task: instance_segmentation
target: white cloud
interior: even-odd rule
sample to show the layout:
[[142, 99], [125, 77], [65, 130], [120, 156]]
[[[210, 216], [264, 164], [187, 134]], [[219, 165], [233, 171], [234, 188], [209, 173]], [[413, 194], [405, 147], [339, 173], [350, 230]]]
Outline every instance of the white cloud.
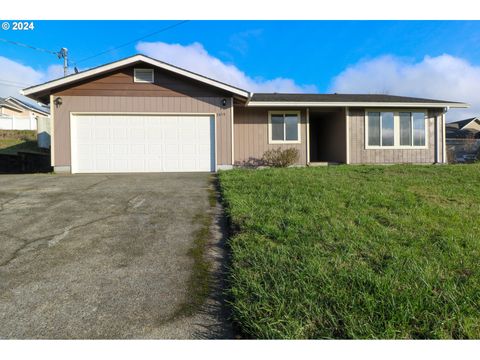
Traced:
[[4, 97], [13, 96], [20, 99], [34, 103], [33, 100], [26, 98], [19, 94], [19, 90], [26, 87], [34, 85], [56, 78], [63, 76], [63, 67], [60, 65], [50, 65], [46, 70], [36, 70], [31, 67], [2, 56], [0, 56], [0, 97]]
[[250, 41], [261, 36], [264, 30], [261, 29], [252, 29], [237, 33], [231, 35], [229, 41], [229, 47], [230, 47], [238, 52], [243, 55], [246, 55], [248, 51]]
[[363, 61], [349, 67], [333, 79], [330, 91], [341, 93], [379, 93], [455, 101], [467, 102], [472, 106], [467, 109], [451, 109], [447, 114], [447, 119], [451, 121], [480, 115], [480, 67], [473, 65], [461, 58], [446, 54], [435, 57], [426, 56], [422, 61], [414, 62], [392, 56], [385, 56]]
[[136, 47], [138, 51], [146, 55], [206, 76], [238, 87], [253, 92], [299, 92], [304, 93], [318, 91], [314, 85], [297, 85], [293, 79], [279, 77], [272, 79], [254, 78], [249, 76], [232, 64], [226, 64], [219, 59], [209, 54], [205, 49], [202, 44], [196, 42], [189, 45], [174, 44], [170, 44], [162, 42], [139, 42]]

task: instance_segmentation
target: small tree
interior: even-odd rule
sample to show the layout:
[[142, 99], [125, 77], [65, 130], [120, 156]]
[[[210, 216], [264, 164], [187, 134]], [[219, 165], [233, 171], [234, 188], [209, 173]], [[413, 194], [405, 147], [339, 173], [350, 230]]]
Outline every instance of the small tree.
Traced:
[[292, 148], [288, 148], [283, 150], [280, 148], [269, 150], [264, 153], [262, 160], [266, 165], [274, 167], [286, 167], [290, 166], [294, 164], [298, 161], [299, 157], [299, 153], [298, 149]]

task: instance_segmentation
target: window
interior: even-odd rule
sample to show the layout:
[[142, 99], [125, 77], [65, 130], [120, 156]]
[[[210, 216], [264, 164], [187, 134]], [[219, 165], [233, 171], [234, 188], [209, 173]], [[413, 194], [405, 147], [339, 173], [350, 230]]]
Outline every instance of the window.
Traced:
[[390, 112], [383, 112], [385, 113], [381, 113], [382, 135], [382, 146], [393, 146], [394, 144], [394, 114]]
[[413, 145], [416, 146], [424, 146], [426, 143], [425, 139], [426, 135], [425, 124], [425, 117], [424, 113], [412, 113], [413, 131]]
[[411, 117], [411, 113], [407, 113], [403, 112], [399, 114], [400, 118], [400, 145], [403, 146], [408, 146], [412, 145], [412, 130]]
[[269, 143], [300, 143], [300, 112], [269, 112]]
[[134, 71], [134, 82], [141, 83], [153, 83], [154, 81], [154, 70], [152, 69], [143, 69], [135, 68]]
[[389, 147], [402, 148], [426, 147], [426, 142], [427, 126], [426, 115], [424, 111], [367, 111], [366, 115], [366, 140], [367, 148]]

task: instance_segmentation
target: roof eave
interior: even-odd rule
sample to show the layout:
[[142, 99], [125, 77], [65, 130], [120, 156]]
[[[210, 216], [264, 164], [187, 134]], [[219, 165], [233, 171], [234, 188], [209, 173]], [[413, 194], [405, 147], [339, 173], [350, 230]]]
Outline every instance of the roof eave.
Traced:
[[47, 116], [51, 115], [49, 113], [40, 109], [38, 109], [34, 107], [24, 103], [20, 101], [15, 98], [10, 96], [11, 97], [6, 98], [7, 101], [12, 101], [16, 103], [20, 111], [24, 109], [27, 110], [34, 112], [36, 112]]
[[21, 112], [23, 111], [23, 109], [18, 107], [14, 105], [3, 103], [4, 104], [0, 104], [0, 107], [4, 107], [14, 110]]
[[469, 104], [464, 103], [450, 102], [441, 103], [433, 102], [356, 102], [301, 102], [279, 101], [250, 101], [246, 106], [253, 107], [396, 107], [415, 108], [419, 107], [440, 108], [468, 108]]

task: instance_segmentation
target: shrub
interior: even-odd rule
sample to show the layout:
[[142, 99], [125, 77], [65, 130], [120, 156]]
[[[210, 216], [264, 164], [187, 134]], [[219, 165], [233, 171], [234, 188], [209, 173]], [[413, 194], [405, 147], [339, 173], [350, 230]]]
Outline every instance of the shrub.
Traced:
[[280, 148], [276, 148], [278, 149], [274, 149], [266, 151], [263, 156], [263, 161], [266, 165], [274, 167], [287, 167], [294, 164], [298, 161], [299, 157], [299, 151], [294, 148], [288, 148], [283, 150]]

